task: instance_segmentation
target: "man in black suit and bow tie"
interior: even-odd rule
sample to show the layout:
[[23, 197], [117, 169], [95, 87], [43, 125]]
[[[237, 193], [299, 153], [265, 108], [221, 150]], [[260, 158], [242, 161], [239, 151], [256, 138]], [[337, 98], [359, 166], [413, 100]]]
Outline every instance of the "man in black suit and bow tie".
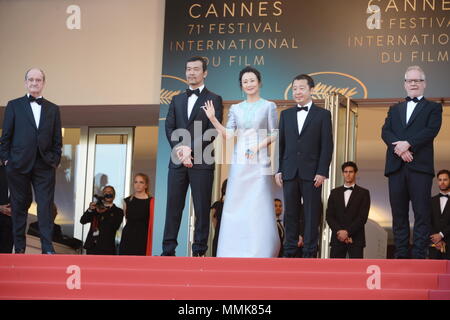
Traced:
[[450, 235], [450, 204], [449, 200], [450, 192], [450, 171], [445, 169], [439, 171], [436, 175], [440, 191], [441, 192], [432, 198], [431, 209], [431, 234], [430, 239], [432, 243], [432, 247], [429, 248], [429, 259], [445, 259], [450, 260], [450, 254], [448, 246]]
[[186, 64], [186, 76], [189, 87], [185, 92], [173, 97], [165, 122], [166, 135], [171, 146], [172, 152], [169, 166], [166, 217], [163, 242], [163, 256], [174, 256], [177, 245], [177, 239], [188, 187], [191, 186], [195, 215], [195, 222], [194, 241], [192, 247], [193, 256], [204, 256], [207, 249], [207, 244], [210, 226], [210, 219], [209, 215], [211, 203], [211, 198], [214, 175], [214, 157], [212, 153], [212, 145], [216, 131], [204, 112], [199, 110], [211, 99], [215, 107], [216, 118], [221, 122], [223, 109], [222, 98], [210, 91], [205, 86], [204, 81], [207, 75], [207, 61], [201, 57], [191, 57]]
[[424, 91], [426, 87], [425, 74], [421, 68], [417, 66], [407, 68], [404, 87], [408, 95], [406, 101], [396, 104], [390, 108], [382, 130], [382, 139], [387, 144], [385, 175], [389, 180], [389, 194], [393, 220], [393, 230], [395, 246], [395, 259], [409, 258], [409, 240], [410, 236], [409, 205], [411, 200], [414, 214], [413, 245], [411, 255], [414, 259], [426, 259], [430, 230], [430, 207], [432, 180], [434, 176], [434, 159], [433, 142], [440, 129], [442, 121], [442, 105], [428, 100], [423, 97]]
[[370, 207], [370, 194], [368, 190], [356, 185], [356, 176], [358, 169], [356, 163], [352, 162], [347, 162], [342, 165], [342, 171], [344, 179], [344, 185], [336, 188], [331, 191], [328, 201], [326, 216], [326, 220], [332, 231], [330, 258], [346, 258], [347, 254], [352, 258], [363, 259], [363, 251], [366, 244], [365, 239], [365, 225], [368, 218]]
[[301, 208], [301, 198], [303, 198], [304, 217], [303, 258], [317, 258], [318, 228], [321, 206], [321, 196], [322, 184], [328, 176], [333, 149], [331, 114], [328, 110], [319, 107], [314, 104], [311, 97], [314, 86], [314, 80], [309, 76], [304, 74], [295, 77], [292, 84], [293, 96], [297, 106], [283, 111], [280, 116], [279, 135], [279, 171], [275, 176], [277, 184], [283, 187], [285, 206], [285, 215], [284, 220], [285, 232], [284, 257], [294, 257], [298, 247], [299, 225], [299, 216]]
[[285, 232], [284, 227], [282, 223], [281, 216], [283, 212], [282, 200], [278, 199], [274, 199], [275, 213], [276, 217], [277, 227], [281, 245], [280, 248], [279, 255], [277, 256], [282, 257], [283, 255], [283, 250], [284, 234]]
[[60, 162], [62, 143], [62, 137], [60, 115], [58, 106], [43, 98], [41, 94], [45, 84], [45, 75], [42, 70], [32, 68], [25, 74], [25, 85], [28, 92], [25, 96], [8, 102], [5, 112], [2, 136], [0, 140], [0, 158], [6, 166], [11, 199], [11, 205], [15, 253], [24, 253], [26, 246], [25, 230], [27, 222], [28, 209], [32, 201], [31, 185], [33, 186], [37, 208], [37, 213], [41, 238], [42, 253], [53, 254], [52, 235], [53, 226], [52, 209], [54, 197], [55, 181], [55, 171]]

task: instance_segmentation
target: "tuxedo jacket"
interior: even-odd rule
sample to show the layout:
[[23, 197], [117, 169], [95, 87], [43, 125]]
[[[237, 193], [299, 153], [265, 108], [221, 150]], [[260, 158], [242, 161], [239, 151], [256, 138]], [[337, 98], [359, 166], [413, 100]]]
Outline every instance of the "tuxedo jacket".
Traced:
[[442, 121], [442, 105], [423, 98], [416, 106], [412, 114], [408, 123], [406, 123], [407, 103], [406, 101], [397, 104], [389, 108], [388, 114], [382, 129], [382, 140], [386, 143], [387, 147], [385, 169], [385, 176], [388, 176], [401, 168], [403, 160], [394, 153], [395, 146], [391, 143], [398, 141], [408, 141], [411, 146], [410, 150], [413, 152], [413, 162], [404, 164], [411, 170], [432, 175], [434, 175], [434, 155], [433, 142], [440, 129]]
[[328, 110], [318, 107], [313, 103], [305, 120], [301, 133], [298, 132], [297, 113], [297, 106], [283, 111], [280, 116], [279, 135], [279, 172], [281, 172], [283, 180], [290, 180], [296, 177], [297, 172], [300, 179], [313, 181], [316, 174], [328, 177], [329, 173], [329, 166], [331, 161], [333, 148], [331, 114]]
[[342, 243], [337, 239], [337, 231], [342, 230], [347, 230], [349, 235], [352, 239], [354, 245], [365, 246], [365, 225], [368, 218], [370, 207], [370, 194], [368, 190], [357, 185], [355, 185], [346, 207], [345, 205], [344, 190], [345, 190], [343, 186], [333, 189], [330, 194], [326, 213], [326, 220], [332, 231], [331, 245], [334, 245]]
[[[211, 133], [217, 133], [213, 125], [209, 120], [205, 112], [201, 108], [207, 100], [212, 100], [215, 110], [215, 115], [219, 122], [222, 122], [223, 109], [222, 98], [204, 87], [193, 108], [190, 116], [188, 119], [188, 97], [186, 92], [174, 96], [170, 104], [165, 124], [166, 135], [172, 150], [179, 145], [189, 146], [192, 150], [193, 162], [193, 169], [205, 169], [214, 170], [214, 162], [210, 163], [206, 162], [202, 154], [209, 145], [211, 149], [214, 138]], [[169, 164], [169, 168], [179, 168], [184, 165], [175, 163], [171, 157]], [[209, 134], [204, 135], [207, 129]], [[174, 152], [172, 152], [173, 157], [176, 159]], [[178, 129], [186, 129], [184, 130], [176, 130]], [[188, 137], [185, 133], [189, 133]], [[199, 128], [193, 129], [197, 126]]]
[[441, 213], [440, 202], [440, 198], [439, 194], [431, 198], [433, 199], [430, 201], [432, 202], [431, 207], [432, 212], [431, 213], [431, 234], [435, 234], [441, 232], [443, 233], [445, 242], [448, 243], [450, 242], [450, 200], [448, 200], [443, 212]]
[[41, 106], [41, 111], [39, 128], [37, 128], [33, 113], [27, 96], [25, 96], [8, 102], [4, 117], [2, 137], [0, 139], [0, 157], [3, 162], [8, 161], [8, 165], [22, 173], [29, 173], [33, 167], [38, 151], [44, 161], [51, 167], [55, 168], [59, 165], [61, 156], [62, 139], [60, 113], [58, 106], [49, 101], [44, 99]]

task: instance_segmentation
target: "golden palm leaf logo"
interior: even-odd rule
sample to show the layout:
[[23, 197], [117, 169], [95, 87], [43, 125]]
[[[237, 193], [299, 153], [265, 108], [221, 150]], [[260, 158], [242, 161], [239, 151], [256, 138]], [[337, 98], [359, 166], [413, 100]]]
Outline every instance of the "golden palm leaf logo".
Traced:
[[161, 89], [160, 94], [160, 104], [170, 104], [171, 101], [174, 96], [180, 94], [181, 92], [181, 90], [176, 90], [176, 91], [164, 89]]
[[[324, 99], [329, 93], [338, 93], [350, 98], [361, 98], [368, 99], [368, 90], [365, 84], [357, 78], [351, 75], [339, 72], [329, 71], [320, 72], [310, 73], [309, 75], [313, 77], [316, 83], [313, 94], [313, 98], [320, 99]], [[287, 101], [290, 97], [290, 92], [292, 88], [292, 84], [289, 84], [284, 93], [284, 97]], [[332, 84], [328, 83], [331, 81]]]
[[[162, 88], [160, 92], [160, 104], [164, 105], [164, 104], [168, 105], [172, 102], [173, 97], [181, 93], [184, 90], [170, 90]], [[176, 76], [168, 75], [162, 75], [162, 79], [171, 79], [183, 83], [183, 87], [187, 86], [188, 85], [187, 81], [183, 79]], [[172, 84], [171, 82], [167, 83], [163, 81], [163, 86], [172, 87], [173, 82]], [[175, 88], [179, 87], [180, 83], [177, 84], [179, 85], [175, 85]]]

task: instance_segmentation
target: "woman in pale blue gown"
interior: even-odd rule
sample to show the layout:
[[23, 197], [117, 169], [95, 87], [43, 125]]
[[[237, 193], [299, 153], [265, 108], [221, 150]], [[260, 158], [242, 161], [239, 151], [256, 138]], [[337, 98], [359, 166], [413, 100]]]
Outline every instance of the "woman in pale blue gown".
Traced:
[[207, 102], [203, 108], [211, 122], [224, 138], [229, 139], [237, 136], [237, 142], [235, 146], [228, 180], [227, 193], [223, 210], [217, 250], [217, 257], [277, 257], [280, 245], [274, 210], [272, 186], [273, 182], [268, 147], [276, 138], [277, 120], [276, 104], [260, 97], [261, 76], [258, 70], [251, 67], [246, 67], [240, 73], [239, 79], [241, 87], [247, 96], [246, 100], [238, 104], [232, 105], [229, 111], [226, 128], [215, 118], [213, 105], [211, 101]]

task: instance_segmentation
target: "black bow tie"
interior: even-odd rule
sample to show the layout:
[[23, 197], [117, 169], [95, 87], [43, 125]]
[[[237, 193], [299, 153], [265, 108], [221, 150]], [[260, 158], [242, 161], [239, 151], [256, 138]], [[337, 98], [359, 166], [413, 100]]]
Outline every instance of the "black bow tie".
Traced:
[[186, 93], [189, 98], [192, 94], [196, 94], [197, 96], [197, 98], [200, 94], [200, 92], [199, 88], [198, 88], [194, 90], [192, 90], [188, 88], [187, 90], [186, 88]]
[[36, 98], [31, 95], [29, 95], [28, 98], [29, 102], [35, 102], [40, 105], [42, 105], [43, 100], [42, 96], [41, 98]]
[[303, 106], [305, 107], [297, 107], [297, 112], [302, 111], [304, 111], [308, 112], [308, 106]]
[[444, 197], [449, 198], [449, 195], [447, 194], [442, 194], [441, 192], [440, 197]]
[[354, 189], [354, 187], [345, 187], [344, 185], [344, 193], [346, 191], [350, 191], [348, 190], [353, 191]]
[[408, 97], [405, 98], [405, 99], [407, 102], [412, 101], [416, 103], [417, 103], [422, 99], [418, 99], [417, 97], [412, 98], [408, 96]]

